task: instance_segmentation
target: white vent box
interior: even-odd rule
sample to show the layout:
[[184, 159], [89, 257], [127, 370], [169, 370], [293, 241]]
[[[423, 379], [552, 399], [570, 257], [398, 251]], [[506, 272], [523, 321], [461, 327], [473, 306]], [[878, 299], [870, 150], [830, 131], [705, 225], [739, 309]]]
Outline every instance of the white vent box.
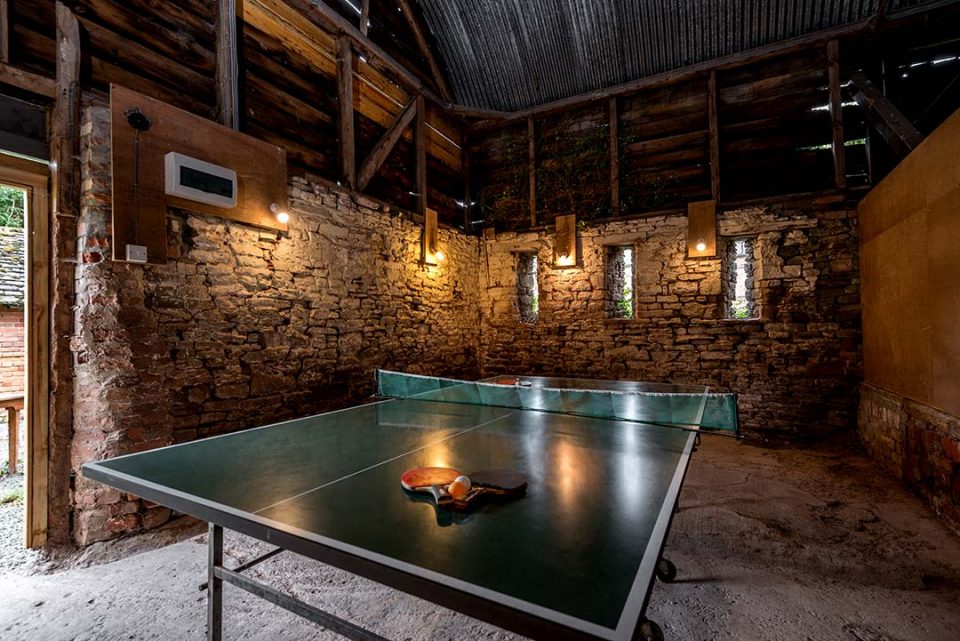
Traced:
[[237, 203], [237, 176], [234, 170], [219, 166], [175, 152], [170, 152], [165, 155], [165, 194], [170, 195], [227, 209], [235, 207]]

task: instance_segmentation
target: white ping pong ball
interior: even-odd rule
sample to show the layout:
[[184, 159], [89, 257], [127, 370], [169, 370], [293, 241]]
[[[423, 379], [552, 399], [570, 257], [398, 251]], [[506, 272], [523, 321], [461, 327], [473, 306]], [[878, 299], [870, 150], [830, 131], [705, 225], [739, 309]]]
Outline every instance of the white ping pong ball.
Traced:
[[455, 499], [463, 499], [471, 489], [471, 482], [468, 477], [461, 475], [456, 478], [448, 487], [448, 493]]

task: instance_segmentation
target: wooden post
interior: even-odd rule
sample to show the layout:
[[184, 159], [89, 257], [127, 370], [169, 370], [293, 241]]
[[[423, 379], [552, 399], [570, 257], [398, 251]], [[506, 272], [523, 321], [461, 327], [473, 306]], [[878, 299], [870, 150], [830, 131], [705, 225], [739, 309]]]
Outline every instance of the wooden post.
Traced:
[[218, 117], [221, 124], [239, 130], [239, 109], [237, 33], [237, 19], [236, 0], [217, 0], [217, 39], [216, 62], [217, 102]]
[[9, 17], [10, 13], [9, 8], [9, 0], [0, 0], [0, 62], [5, 64], [9, 62], [9, 52], [10, 26]]
[[418, 195], [418, 212], [425, 217], [427, 206], [427, 166], [426, 143], [426, 111], [425, 100], [422, 95], [417, 95], [416, 102], [415, 145], [416, 149], [416, 191]]
[[609, 136], [610, 158], [610, 193], [611, 213], [614, 217], [620, 214], [619, 175], [620, 170], [619, 161], [619, 125], [618, 102], [616, 97], [609, 98]]
[[709, 142], [711, 189], [711, 198], [715, 201], [719, 201], [721, 192], [718, 114], [717, 80], [715, 71], [711, 71], [708, 76], [708, 108]]
[[528, 173], [529, 195], [528, 206], [531, 226], [536, 226], [537, 222], [536, 189], [536, 151], [535, 122], [532, 116], [527, 119], [528, 127]]
[[18, 463], [18, 439], [19, 411], [14, 407], [7, 407], [8, 427], [8, 473], [12, 475], [16, 474]]
[[60, 2], [56, 3], [56, 97], [52, 118], [51, 155], [53, 162], [53, 207], [56, 214], [76, 214], [79, 206], [78, 176], [80, 95], [79, 82], [81, 58], [79, 24], [72, 11]]
[[354, 115], [353, 78], [353, 50], [349, 39], [341, 35], [337, 40], [337, 84], [339, 115], [339, 143], [341, 167], [341, 177], [351, 189], [356, 187], [356, 171]]
[[464, 183], [464, 229], [469, 232], [471, 230], [472, 218], [471, 172], [469, 155], [468, 150], [468, 136], [466, 131], [461, 132], [461, 160]]
[[368, 35], [368, 28], [370, 9], [370, 0], [362, 0], [361, 5], [361, 10], [359, 20], [359, 32], [365, 36]]
[[829, 85], [829, 102], [832, 127], [832, 150], [834, 166], [834, 184], [837, 189], [846, 189], [845, 150], [839, 60], [839, 45], [837, 40], [832, 40], [827, 43], [826, 51], [827, 55], [827, 66]]

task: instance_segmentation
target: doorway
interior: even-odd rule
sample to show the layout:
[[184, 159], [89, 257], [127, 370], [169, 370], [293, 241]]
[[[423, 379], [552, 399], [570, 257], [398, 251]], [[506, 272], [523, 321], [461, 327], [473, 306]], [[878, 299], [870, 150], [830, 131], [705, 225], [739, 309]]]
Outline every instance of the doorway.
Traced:
[[41, 547], [46, 544], [47, 522], [49, 382], [49, 245], [48, 164], [0, 153], [0, 360], [0, 420], [5, 446], [0, 453], [0, 470], [5, 473], [0, 479], [0, 510], [22, 509], [22, 540], [26, 547]]

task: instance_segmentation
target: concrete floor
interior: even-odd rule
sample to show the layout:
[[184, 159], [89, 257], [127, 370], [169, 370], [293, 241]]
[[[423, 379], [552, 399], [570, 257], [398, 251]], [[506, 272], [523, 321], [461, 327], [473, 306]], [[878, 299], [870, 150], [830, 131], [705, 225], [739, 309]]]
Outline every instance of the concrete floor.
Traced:
[[[662, 624], [667, 640], [886, 641], [956, 641], [960, 627], [960, 537], [950, 532], [915, 498], [881, 474], [870, 460], [845, 448], [766, 449], [719, 439], [706, 439], [691, 468], [666, 554], [680, 567], [680, 582], [655, 587], [649, 616]], [[34, 564], [0, 576], [0, 638], [28, 641], [196, 640], [203, 638], [205, 601], [197, 586], [204, 576], [206, 550], [202, 536], [130, 556], [132, 552], [184, 534], [183, 530], [170, 529], [153, 535], [90, 548], [82, 555], [56, 561], [53, 573], [40, 574]], [[251, 574], [396, 640], [514, 640], [518, 637], [416, 599], [287, 553], [257, 568]], [[339, 637], [227, 586], [225, 627], [227, 639], [331, 640]], [[236, 536], [228, 539], [228, 556], [238, 562], [250, 558], [263, 547]]]

